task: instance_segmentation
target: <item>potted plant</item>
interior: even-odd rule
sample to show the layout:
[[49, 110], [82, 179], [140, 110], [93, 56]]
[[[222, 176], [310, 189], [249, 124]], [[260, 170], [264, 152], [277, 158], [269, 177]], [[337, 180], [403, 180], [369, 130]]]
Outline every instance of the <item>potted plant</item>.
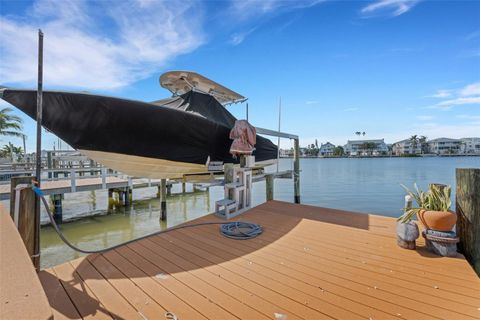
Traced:
[[[396, 231], [397, 231], [397, 244], [401, 247], [407, 249], [415, 249], [416, 245], [415, 241], [419, 236], [419, 230], [417, 225], [412, 219], [413, 215], [407, 216], [404, 215], [398, 219]], [[411, 206], [413, 198], [408, 194], [405, 198], [405, 205], [404, 212], [409, 209], [411, 209]]]
[[447, 232], [452, 230], [457, 220], [456, 213], [450, 210], [451, 204], [451, 190], [450, 186], [431, 184], [428, 192], [421, 191], [415, 183], [415, 191], [413, 192], [404, 186], [402, 185], [410, 196], [414, 199], [417, 204], [417, 207], [409, 208], [404, 208], [404, 213], [398, 220], [401, 222], [406, 222], [411, 220], [416, 215], [419, 221], [428, 229]]

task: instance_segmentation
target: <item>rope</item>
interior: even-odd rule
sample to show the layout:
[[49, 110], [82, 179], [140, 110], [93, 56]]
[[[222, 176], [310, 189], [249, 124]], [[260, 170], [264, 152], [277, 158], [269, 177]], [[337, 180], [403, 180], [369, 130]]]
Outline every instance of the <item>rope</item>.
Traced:
[[226, 237], [237, 240], [251, 239], [262, 233], [262, 228], [260, 225], [252, 223], [237, 221], [239, 222], [206, 222], [182, 225], [159, 231], [134, 239], [106, 248], [97, 250], [88, 250], [79, 248], [72, 244], [64, 235], [55, 221], [44, 194], [40, 188], [33, 186], [33, 190], [43, 203], [47, 212], [51, 224], [60, 238], [62, 239], [64, 243], [72, 249], [79, 252], [87, 254], [102, 253], [109, 251], [145, 238], [175, 230], [201, 226], [210, 225], [220, 225], [220, 233]]

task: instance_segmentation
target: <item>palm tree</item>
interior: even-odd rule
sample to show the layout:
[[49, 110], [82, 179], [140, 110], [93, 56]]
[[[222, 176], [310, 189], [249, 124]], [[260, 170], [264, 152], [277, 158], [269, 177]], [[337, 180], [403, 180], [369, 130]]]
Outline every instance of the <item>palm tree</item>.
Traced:
[[4, 157], [10, 157], [12, 161], [17, 160], [18, 160], [23, 153], [23, 151], [21, 147], [18, 147], [14, 146], [10, 141], [8, 144], [4, 145], [4, 147], [0, 150], [0, 154]]
[[412, 153], [415, 153], [415, 151], [419, 141], [419, 139], [417, 135], [412, 135], [409, 140], [410, 140], [411, 143], [413, 148], [412, 149]]
[[422, 154], [426, 152], [428, 148], [427, 137], [425, 136], [420, 136], [418, 141], [419, 141], [421, 149], [421, 152]]
[[22, 128], [22, 119], [19, 117], [10, 113], [14, 110], [11, 108], [7, 107], [0, 110], [0, 136], [7, 136], [22, 137], [23, 133], [19, 132]]
[[362, 134], [364, 137], [366, 133], [364, 132], [362, 132]]
[[359, 136], [361, 135], [361, 132], [360, 131], [356, 131], [355, 134]]

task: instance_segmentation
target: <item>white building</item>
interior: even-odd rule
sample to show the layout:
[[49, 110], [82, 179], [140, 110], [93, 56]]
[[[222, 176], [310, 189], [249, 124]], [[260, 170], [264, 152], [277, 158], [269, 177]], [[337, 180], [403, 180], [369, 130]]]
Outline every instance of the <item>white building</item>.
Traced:
[[385, 139], [375, 139], [371, 140], [348, 140], [344, 148], [346, 154], [352, 156], [376, 156], [388, 153], [388, 147], [384, 140]]
[[480, 154], [480, 138], [478, 137], [471, 137], [469, 138], [463, 138], [459, 139], [461, 140], [460, 152], [466, 154]]
[[433, 153], [438, 155], [445, 154], [456, 154], [460, 153], [461, 149], [462, 141], [459, 139], [442, 138], [439, 138], [428, 141], [428, 148], [430, 153]]
[[415, 146], [412, 141], [412, 140], [408, 139], [406, 139], [394, 143], [392, 146], [392, 150], [393, 154], [398, 156], [408, 154], [418, 154], [422, 153], [421, 143], [417, 142]]
[[333, 156], [334, 154], [335, 145], [329, 142], [324, 143], [326, 144], [321, 144], [319, 152], [320, 157], [321, 156]]

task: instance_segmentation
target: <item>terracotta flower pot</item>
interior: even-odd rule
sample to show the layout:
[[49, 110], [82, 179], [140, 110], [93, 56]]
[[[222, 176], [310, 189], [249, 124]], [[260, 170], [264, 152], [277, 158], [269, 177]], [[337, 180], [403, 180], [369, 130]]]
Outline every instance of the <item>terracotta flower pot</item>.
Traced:
[[455, 224], [457, 220], [457, 216], [455, 212], [451, 211], [446, 212], [438, 211], [434, 211], [420, 210], [417, 215], [418, 220], [426, 227], [424, 228], [440, 231], [451, 231]]

